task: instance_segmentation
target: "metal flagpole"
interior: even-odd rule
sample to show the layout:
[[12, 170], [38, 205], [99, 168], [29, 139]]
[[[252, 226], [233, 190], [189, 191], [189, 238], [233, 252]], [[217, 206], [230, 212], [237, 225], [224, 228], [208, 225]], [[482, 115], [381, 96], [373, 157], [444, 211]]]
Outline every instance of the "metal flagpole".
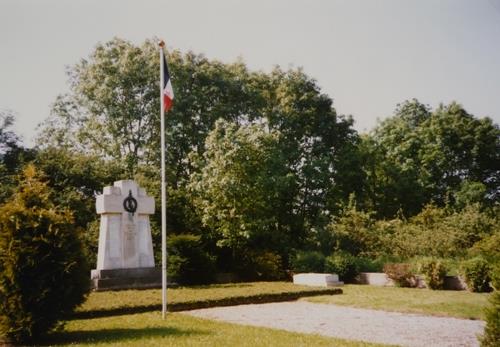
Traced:
[[159, 44], [160, 48], [160, 89], [161, 111], [161, 212], [162, 240], [161, 244], [162, 246], [162, 318], [165, 319], [167, 310], [167, 263], [166, 240], [166, 224], [167, 220], [166, 213], [166, 185], [165, 162], [165, 136], [164, 103], [163, 91], [164, 87], [164, 42], [161, 40]]

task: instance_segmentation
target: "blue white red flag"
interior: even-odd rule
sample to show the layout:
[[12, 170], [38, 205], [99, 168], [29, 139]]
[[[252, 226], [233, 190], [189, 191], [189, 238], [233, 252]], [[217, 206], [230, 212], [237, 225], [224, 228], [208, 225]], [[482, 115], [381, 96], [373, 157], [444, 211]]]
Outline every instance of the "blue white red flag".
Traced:
[[172, 86], [169, 72], [166, 59], [164, 55], [163, 56], [163, 84], [164, 82], [163, 89], [163, 101], [164, 111], [167, 112], [169, 111], [173, 104], [174, 94]]

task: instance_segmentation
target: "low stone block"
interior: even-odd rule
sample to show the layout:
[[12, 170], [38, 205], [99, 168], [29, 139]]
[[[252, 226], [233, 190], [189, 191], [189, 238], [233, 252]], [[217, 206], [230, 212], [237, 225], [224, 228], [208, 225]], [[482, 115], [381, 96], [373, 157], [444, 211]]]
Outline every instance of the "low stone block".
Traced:
[[327, 287], [340, 286], [344, 284], [341, 280], [340, 282], [337, 274], [315, 273], [300, 273], [302, 274], [297, 274], [293, 276], [293, 282], [294, 284], [310, 286], [316, 286]]
[[358, 283], [361, 284], [367, 284], [377, 286], [393, 286], [395, 285], [393, 281], [387, 277], [386, 273], [361, 272], [359, 275]]

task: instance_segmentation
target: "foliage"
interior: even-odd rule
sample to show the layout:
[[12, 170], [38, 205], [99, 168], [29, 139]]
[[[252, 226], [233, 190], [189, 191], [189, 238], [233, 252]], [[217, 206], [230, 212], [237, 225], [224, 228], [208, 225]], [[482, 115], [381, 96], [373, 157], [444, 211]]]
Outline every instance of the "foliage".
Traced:
[[404, 263], [386, 263], [383, 269], [387, 276], [394, 281], [397, 286], [402, 287], [415, 287], [415, 277], [410, 264]]
[[305, 273], [309, 272], [322, 273], [324, 270], [325, 257], [322, 253], [315, 251], [299, 251], [294, 256], [291, 261], [292, 271], [295, 273]]
[[71, 211], [74, 217], [74, 227], [83, 237], [84, 249], [90, 265], [96, 264], [99, 230], [99, 218], [95, 210], [95, 196], [100, 194], [105, 186], [112, 185], [114, 181], [127, 178], [124, 173], [124, 168], [116, 162], [104, 160], [97, 156], [74, 152], [64, 148], [48, 147], [38, 152], [34, 160], [34, 165], [46, 174], [48, 186], [52, 189], [52, 198], [55, 204], [63, 206]]
[[493, 267], [491, 274], [492, 280], [491, 284], [495, 290], [491, 295], [489, 301], [490, 305], [485, 309], [486, 323], [484, 334], [481, 338], [481, 347], [491, 347], [498, 346], [500, 342], [500, 263], [496, 263]]
[[487, 190], [483, 197], [493, 201], [497, 199], [497, 190], [500, 180], [498, 165], [500, 158], [500, 128], [488, 118], [477, 119], [458, 104], [454, 102], [449, 105], [441, 105], [434, 111], [414, 99], [398, 106], [394, 116], [383, 121], [364, 141], [363, 147], [366, 159], [365, 169], [367, 177], [369, 204], [381, 217], [393, 217], [400, 209], [407, 215], [416, 215], [423, 206], [433, 201], [440, 206], [444, 205], [455, 192], [460, 204], [473, 191], [474, 200], [478, 197], [478, 185], [464, 185], [465, 181], [482, 183]]
[[284, 280], [285, 274], [281, 257], [277, 254], [270, 251], [249, 251], [244, 258], [244, 265], [240, 272], [243, 280]]
[[72, 214], [67, 210], [61, 209], [53, 204], [50, 189], [42, 180], [34, 166], [30, 165], [25, 169], [23, 177], [16, 192], [10, 200], [0, 208], [0, 334], [16, 342], [27, 342], [35, 340], [52, 329], [81, 303], [89, 288], [88, 270], [78, 233], [74, 230]]
[[[316, 81], [299, 69], [282, 70], [278, 67], [267, 73], [250, 71], [242, 61], [227, 64], [190, 52], [171, 51], [167, 56], [176, 96], [175, 104], [166, 117], [167, 175], [169, 202], [168, 232], [176, 234], [188, 231], [199, 236], [204, 246], [229, 271], [251, 269], [263, 250], [281, 258], [282, 267], [287, 268], [288, 256], [293, 249], [313, 249], [328, 254], [334, 250], [374, 259], [384, 257], [407, 258], [416, 256], [463, 257], [469, 254], [494, 253], [493, 245], [499, 224], [497, 203], [500, 180], [500, 129], [490, 118], [476, 118], [456, 102], [433, 109], [414, 99], [398, 105], [393, 115], [382, 122], [370, 133], [360, 137], [353, 128], [353, 119], [336, 114], [331, 97], [322, 93]], [[54, 188], [56, 203], [66, 205], [74, 211], [76, 226], [86, 230], [86, 247], [89, 259], [95, 259], [97, 227], [93, 204], [94, 194], [119, 178], [134, 178], [152, 194], [159, 206], [159, 147], [158, 48], [155, 38], [138, 45], [117, 38], [97, 46], [90, 55], [68, 69], [70, 93], [58, 97], [38, 139], [41, 150], [35, 161], [48, 175], [50, 187]], [[0, 147], [7, 142], [16, 146], [11, 162], [0, 161], [0, 203], [16, 187], [12, 178], [16, 168], [33, 154], [18, 146], [17, 136], [8, 130], [13, 120], [11, 116], [0, 122]], [[160, 212], [158, 208], [151, 221], [153, 242], [159, 244]], [[261, 264], [281, 263], [264, 257]], [[172, 266], [183, 262], [174, 256]]]
[[12, 112], [7, 110], [0, 110], [0, 154], [4, 154], [14, 147], [16, 147], [20, 141], [19, 137], [10, 129], [14, 123], [14, 116]]
[[189, 234], [182, 234], [169, 237], [167, 244], [168, 258], [167, 269], [169, 277], [175, 282], [182, 284], [201, 284], [208, 283], [213, 279], [214, 273], [214, 259], [208, 255], [207, 251], [204, 251], [200, 241], [200, 236]]
[[477, 257], [467, 260], [462, 263], [461, 272], [463, 276], [469, 290], [473, 292], [486, 292], [490, 290], [489, 281], [490, 283], [490, 273], [491, 269], [489, 263], [484, 259], [480, 257]]
[[0, 204], [3, 204], [13, 193], [17, 185], [17, 177], [21, 172], [24, 165], [31, 160], [35, 154], [34, 150], [28, 149], [23, 146], [19, 137], [11, 129], [15, 121], [14, 113], [9, 110], [0, 110]]
[[211, 230], [218, 246], [231, 248], [234, 254], [242, 254], [250, 244], [256, 249], [264, 247], [276, 250], [282, 250], [291, 236], [294, 216], [285, 210], [282, 216], [276, 207], [286, 200], [289, 193], [294, 190], [293, 182], [287, 174], [282, 162], [281, 154], [277, 149], [279, 134], [266, 131], [264, 127], [258, 125], [240, 126], [222, 121], [218, 121], [206, 141], [206, 151], [196, 164], [198, 169], [192, 176], [189, 188], [195, 197], [194, 201], [201, 214], [203, 224]]
[[480, 240], [487, 238], [498, 230], [498, 217], [487, 211], [482, 211], [478, 204], [467, 207], [459, 211], [438, 207], [434, 205], [428, 205], [417, 215], [408, 220], [402, 217], [395, 218], [388, 221], [378, 221], [374, 223], [375, 233], [378, 237], [378, 248], [381, 253], [402, 258], [409, 258], [417, 256], [430, 256], [442, 258], [457, 257], [462, 257], [466, 255], [468, 249]]
[[490, 283], [494, 290], [500, 291], [500, 262], [497, 262], [491, 266], [490, 277], [491, 277], [491, 281]]
[[482, 347], [497, 347], [500, 343], [500, 293], [497, 289], [491, 296], [489, 301], [491, 305], [485, 310], [486, 320], [486, 325], [484, 330], [484, 334], [480, 339]]
[[376, 251], [378, 244], [378, 238], [374, 231], [373, 225], [374, 221], [371, 216], [370, 212], [360, 211], [356, 206], [354, 195], [351, 195], [348, 203], [341, 211], [338, 217], [333, 217], [330, 223], [327, 227], [333, 237], [335, 244], [334, 248], [337, 250], [343, 250], [355, 255], [372, 254]]
[[355, 257], [350, 254], [346, 252], [335, 252], [331, 255], [325, 258], [325, 272], [338, 274], [340, 279], [344, 281], [349, 282], [353, 281], [359, 273], [359, 269], [358, 264]]
[[419, 272], [424, 275], [426, 283], [428, 288], [433, 289], [443, 289], [444, 285], [444, 280], [447, 273], [447, 269], [445, 265], [439, 260], [432, 258], [427, 258], [421, 260], [419, 264]]
[[355, 260], [356, 265], [359, 270], [359, 272], [383, 272], [383, 267], [385, 263], [390, 262], [384, 258], [380, 258], [372, 259], [365, 257], [356, 257]]
[[473, 246], [469, 251], [470, 254], [476, 256], [480, 256], [486, 259], [491, 262], [500, 262], [500, 247], [497, 245], [500, 245], [500, 228], [497, 228], [495, 232], [485, 237], [473, 245]]
[[458, 208], [462, 209], [469, 205], [480, 204], [485, 200], [486, 194], [486, 187], [484, 183], [465, 180], [460, 183], [460, 189], [454, 193], [455, 204]]
[[[198, 207], [193, 208], [193, 197], [187, 187], [193, 175], [201, 175], [205, 167], [194, 162], [204, 157], [206, 140], [219, 118], [239, 126], [258, 124], [273, 134], [280, 134], [278, 144], [280, 157], [271, 172], [284, 179], [278, 185], [283, 193], [278, 197], [269, 196], [280, 201], [274, 205], [280, 230], [290, 234], [291, 242], [278, 252], [285, 255], [289, 248], [297, 246], [294, 242], [301, 242], [311, 228], [325, 226], [328, 213], [337, 209], [337, 203], [346, 199], [351, 192], [362, 194], [363, 173], [357, 147], [359, 138], [352, 127], [353, 120], [336, 114], [330, 97], [322, 93], [317, 83], [300, 69], [285, 71], [277, 68], [269, 73], [249, 71], [243, 62], [224, 64], [190, 52], [183, 54], [174, 50], [167, 56], [177, 101], [166, 119], [166, 136], [169, 147], [167, 161], [167, 180], [169, 184], [169, 194], [174, 197], [175, 209], [169, 221], [169, 231], [182, 232], [187, 229], [197, 233], [218, 233], [206, 226], [190, 226], [192, 211], [198, 213]], [[39, 143], [43, 147], [52, 145], [123, 162], [129, 177], [144, 172], [144, 167], [151, 168], [146, 180], [158, 180], [159, 161], [158, 74], [158, 53], [155, 40], [149, 40], [138, 46], [119, 38], [97, 46], [90, 56], [69, 69], [70, 93], [59, 97], [54, 104], [52, 117], [43, 125]], [[259, 223], [269, 229], [275, 228], [275, 221], [268, 218]], [[201, 220], [198, 215], [193, 220]]]

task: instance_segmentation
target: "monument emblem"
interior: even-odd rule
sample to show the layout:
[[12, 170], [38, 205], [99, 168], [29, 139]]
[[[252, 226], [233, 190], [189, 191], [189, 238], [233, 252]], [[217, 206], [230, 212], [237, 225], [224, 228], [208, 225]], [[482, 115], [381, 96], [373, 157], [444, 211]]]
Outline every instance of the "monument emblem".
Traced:
[[124, 209], [128, 212], [134, 214], [137, 208], [137, 201], [132, 195], [132, 193], [130, 189], [129, 191], [129, 195], [123, 202]]
[[94, 286], [97, 290], [108, 289], [151, 287], [161, 286], [161, 270], [155, 268], [149, 216], [154, 213], [155, 206], [154, 199], [146, 194], [145, 189], [138, 186], [136, 182], [132, 180], [115, 181], [113, 186], [105, 187], [102, 195], [97, 196], [96, 203], [97, 214], [101, 214], [97, 263], [96, 269], [92, 271], [91, 276]]

